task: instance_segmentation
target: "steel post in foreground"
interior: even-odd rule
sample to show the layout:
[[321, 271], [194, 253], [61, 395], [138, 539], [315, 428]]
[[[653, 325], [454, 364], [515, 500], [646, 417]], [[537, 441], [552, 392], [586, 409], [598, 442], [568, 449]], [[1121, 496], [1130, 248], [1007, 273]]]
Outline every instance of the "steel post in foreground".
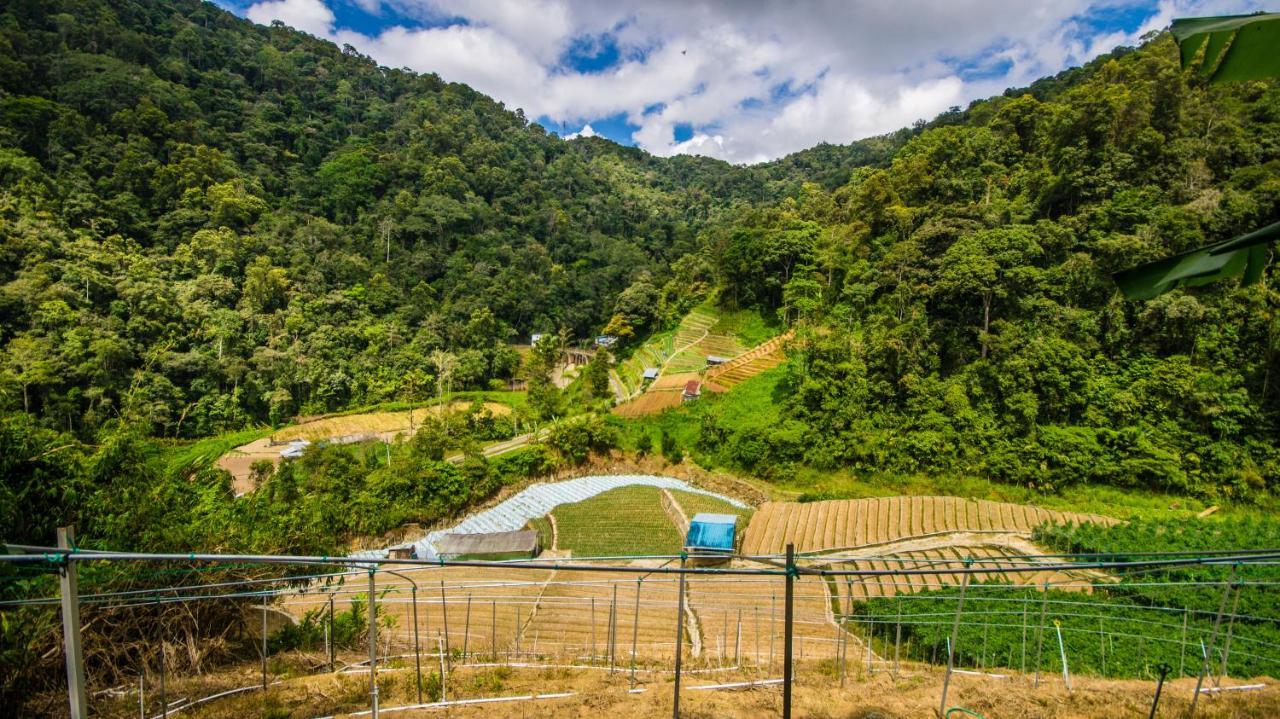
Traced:
[[1167, 675], [1171, 670], [1170, 666], [1162, 663], [1157, 669], [1160, 672], [1154, 697], [1149, 716], [1149, 719], [1155, 719], [1157, 710], [1161, 696], [1163, 684]]
[[784, 610], [783, 691], [782, 713], [783, 719], [790, 719], [791, 715], [793, 671], [792, 658], [794, 607], [794, 583], [796, 572], [794, 557], [794, 543], [788, 543], [786, 547], [786, 564]]
[[[59, 572], [60, 577], [61, 611], [63, 630], [63, 639], [71, 719], [85, 719], [88, 715], [82, 645], [77, 568], [73, 559], [65, 557]], [[74, 527], [68, 526], [57, 529], [58, 548], [72, 550], [74, 545]]]
[[940, 703], [939, 716], [946, 716], [946, 704], [949, 687], [949, 683], [954, 666], [955, 650], [958, 639], [959, 624], [970, 576], [967, 572], [963, 578], [958, 599], [957, 607], [953, 622], [952, 632], [948, 642], [946, 671], [944, 675]]
[[376, 598], [375, 569], [371, 568], [368, 572], [368, 606], [367, 610], [368, 618], [369, 667], [370, 681], [371, 705], [371, 716], [375, 719], [379, 717], [379, 702], [377, 682], [377, 649]]
[[[673, 690], [673, 719], [679, 719], [679, 705], [683, 646], [684, 612], [686, 575], [682, 571], [679, 576], [677, 611], [677, 625], [675, 649], [674, 683]], [[680, 561], [680, 569], [685, 569], [686, 556], [682, 553]]]

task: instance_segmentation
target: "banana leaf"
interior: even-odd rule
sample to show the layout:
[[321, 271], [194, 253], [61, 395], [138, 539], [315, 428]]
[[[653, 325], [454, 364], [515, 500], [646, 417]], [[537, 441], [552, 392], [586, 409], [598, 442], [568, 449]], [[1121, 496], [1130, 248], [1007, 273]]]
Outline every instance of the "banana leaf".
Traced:
[[1269, 257], [1269, 242], [1280, 238], [1280, 221], [1261, 229], [1233, 239], [1186, 252], [1158, 261], [1146, 264], [1118, 273], [1114, 279], [1127, 300], [1150, 299], [1178, 287], [1199, 286], [1230, 277], [1243, 274], [1242, 284], [1250, 284], [1260, 279]]
[[1194, 67], [1213, 84], [1231, 81], [1256, 80], [1280, 76], [1280, 13], [1260, 13], [1247, 15], [1175, 19], [1170, 30], [1179, 45], [1183, 69]]

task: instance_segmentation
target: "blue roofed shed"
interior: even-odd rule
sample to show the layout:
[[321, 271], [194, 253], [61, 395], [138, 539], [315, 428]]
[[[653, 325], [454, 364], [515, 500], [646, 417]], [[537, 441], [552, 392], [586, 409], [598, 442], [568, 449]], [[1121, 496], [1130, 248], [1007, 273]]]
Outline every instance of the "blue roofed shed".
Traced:
[[685, 549], [690, 551], [732, 553], [734, 549], [735, 532], [737, 516], [729, 514], [699, 513], [692, 518], [685, 543]]

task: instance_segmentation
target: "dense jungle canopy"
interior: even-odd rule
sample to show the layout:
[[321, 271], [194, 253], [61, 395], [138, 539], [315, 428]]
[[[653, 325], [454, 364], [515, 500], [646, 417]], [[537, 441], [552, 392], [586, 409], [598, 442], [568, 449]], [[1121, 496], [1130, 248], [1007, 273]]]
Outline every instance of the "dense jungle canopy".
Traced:
[[1129, 303], [1109, 278], [1117, 270], [1259, 227], [1280, 214], [1280, 84], [1261, 80], [1212, 86], [1179, 66], [1178, 49], [1168, 34], [884, 137], [814, 148], [771, 163], [740, 167], [701, 157], [659, 158], [594, 137], [566, 141], [462, 84], [377, 65], [365, 56], [280, 26], [258, 26], [196, 1], [16, 0], [0, 12], [0, 422], [5, 483], [0, 515], [17, 516], [33, 496], [62, 518], [103, 479], [103, 453], [123, 434], [143, 443], [191, 440], [317, 413], [429, 395], [444, 351], [453, 358], [452, 389], [496, 388], [524, 370], [512, 345], [542, 331], [583, 343], [607, 326], [639, 339], [709, 298], [798, 330], [785, 377], [773, 397], [783, 421], [747, 436], [706, 418], [702, 441], [725, 447], [727, 463], [768, 477], [800, 465], [864, 472], [960, 473], [1049, 490], [1075, 483], [1104, 483], [1251, 501], [1269, 495], [1278, 478], [1275, 278], [1245, 288], [1230, 282]]

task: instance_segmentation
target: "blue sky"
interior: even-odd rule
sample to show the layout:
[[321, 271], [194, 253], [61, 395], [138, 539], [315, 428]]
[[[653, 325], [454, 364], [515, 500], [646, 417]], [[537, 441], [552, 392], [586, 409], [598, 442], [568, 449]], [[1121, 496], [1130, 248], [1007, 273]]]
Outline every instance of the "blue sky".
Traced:
[[1135, 44], [1147, 32], [1164, 29], [1174, 17], [1238, 13], [1260, 9], [1256, 0], [853, 0], [814, 0], [801, 4], [770, 0], [706, 1], [688, 0], [356, 0], [216, 0], [224, 7], [260, 23], [278, 20], [305, 32], [351, 45], [385, 65], [437, 73], [446, 80], [465, 82], [564, 136], [599, 135], [661, 155], [688, 153], [711, 155], [738, 163], [762, 162], [822, 142], [844, 143], [897, 129], [946, 110], [1082, 63], [1121, 44]]

